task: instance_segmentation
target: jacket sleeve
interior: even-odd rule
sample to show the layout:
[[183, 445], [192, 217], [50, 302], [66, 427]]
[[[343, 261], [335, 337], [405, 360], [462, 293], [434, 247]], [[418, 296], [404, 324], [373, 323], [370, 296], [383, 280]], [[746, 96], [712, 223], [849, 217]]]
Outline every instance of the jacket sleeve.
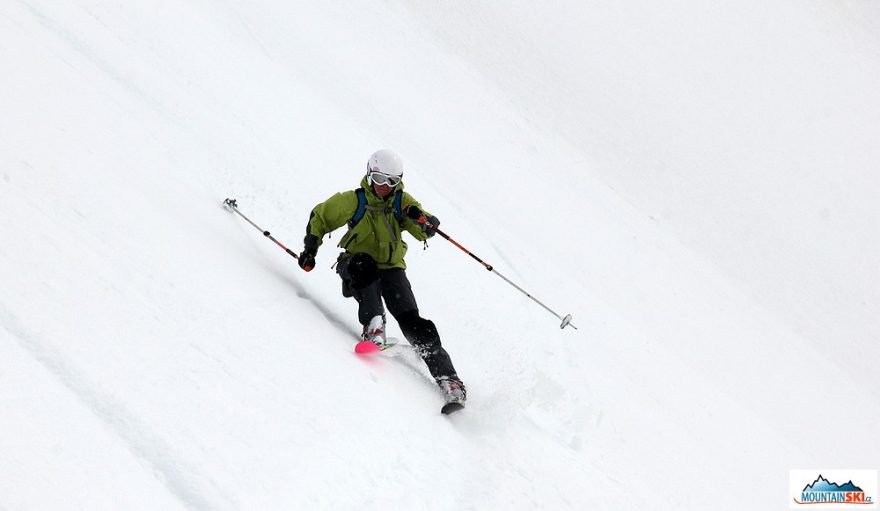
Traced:
[[[428, 233], [426, 233], [418, 222], [408, 217], [404, 214], [404, 220], [402, 226], [408, 232], [419, 241], [424, 241], [431, 237]], [[402, 199], [402, 209], [405, 211], [408, 206], [413, 205], [423, 212], [426, 217], [430, 219], [433, 215], [426, 211], [418, 201], [408, 193], [404, 192]]]
[[322, 243], [325, 235], [345, 225], [353, 216], [357, 207], [358, 200], [355, 191], [347, 191], [345, 192], [337, 193], [325, 201], [315, 206], [311, 212], [306, 228], [306, 235], [304, 241], [305, 247], [317, 249]]

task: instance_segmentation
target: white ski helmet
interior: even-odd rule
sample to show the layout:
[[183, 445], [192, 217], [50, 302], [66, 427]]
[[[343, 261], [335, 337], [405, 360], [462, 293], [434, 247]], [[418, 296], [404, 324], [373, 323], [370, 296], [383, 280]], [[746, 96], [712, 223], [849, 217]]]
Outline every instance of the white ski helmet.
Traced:
[[368, 180], [372, 185], [371, 173], [376, 172], [396, 179], [397, 183], [401, 180], [403, 175], [403, 165], [401, 157], [392, 150], [382, 149], [372, 154], [368, 160], [367, 171], [367, 176]]

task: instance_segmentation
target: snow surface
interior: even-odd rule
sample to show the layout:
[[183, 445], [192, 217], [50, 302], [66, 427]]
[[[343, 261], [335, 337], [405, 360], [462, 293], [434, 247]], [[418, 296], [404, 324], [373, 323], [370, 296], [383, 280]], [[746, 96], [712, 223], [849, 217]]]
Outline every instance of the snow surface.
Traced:
[[[622, 1], [378, 2], [8, 0], [0, 8], [0, 510], [99, 509], [598, 509], [647, 510], [784, 508], [790, 468], [876, 468], [880, 445], [880, 176], [880, 3], [867, 1], [677, 2]], [[310, 208], [334, 192], [356, 187], [368, 154], [385, 146], [404, 155], [407, 188], [442, 220], [446, 231], [560, 314], [572, 313], [579, 330], [558, 329], [558, 320], [443, 240], [411, 245], [408, 270], [423, 314], [435, 321], [469, 391], [468, 409], [452, 417], [439, 415], [440, 398], [422, 367], [406, 356], [366, 361], [351, 353], [358, 331], [354, 301], [342, 299], [332, 265], [339, 233], [329, 240], [310, 275], [247, 223], [220, 207], [224, 197], [236, 197], [243, 213], [298, 251]]]

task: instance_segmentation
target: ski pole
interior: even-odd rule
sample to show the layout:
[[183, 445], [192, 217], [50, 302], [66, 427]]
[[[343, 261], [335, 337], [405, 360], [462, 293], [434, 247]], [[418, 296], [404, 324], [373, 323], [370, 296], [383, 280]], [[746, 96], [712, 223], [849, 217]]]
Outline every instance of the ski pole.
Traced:
[[422, 215], [417, 221], [438, 234], [481, 264], [489, 271], [497, 275], [509, 284], [515, 288], [549, 312], [562, 321], [560, 328], [563, 329], [568, 325], [577, 330], [577, 328], [572, 322], [572, 315], [561, 316], [516, 284], [511, 281], [489, 264], [484, 261], [431, 223]]
[[[236, 199], [227, 198], [224, 202], [225, 208], [238, 214], [254, 227], [263, 233], [263, 235], [271, 240], [280, 247], [287, 253], [298, 260], [299, 258], [297, 254], [292, 251], [272, 236], [270, 232], [262, 229], [238, 210]], [[306, 271], [310, 271], [312, 268], [306, 268]]]

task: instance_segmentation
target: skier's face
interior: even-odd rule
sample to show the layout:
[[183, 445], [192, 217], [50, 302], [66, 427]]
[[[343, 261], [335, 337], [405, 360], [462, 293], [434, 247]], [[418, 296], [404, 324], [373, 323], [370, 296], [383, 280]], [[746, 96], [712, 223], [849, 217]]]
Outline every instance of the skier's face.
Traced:
[[372, 168], [368, 174], [368, 181], [372, 184], [374, 193], [382, 198], [385, 198], [392, 193], [394, 189], [401, 181], [401, 176], [396, 176], [387, 174], [380, 172], [378, 168]]
[[376, 195], [382, 198], [386, 197], [392, 193], [394, 189], [394, 187], [384, 184], [380, 185], [376, 183], [373, 183], [373, 189]]

